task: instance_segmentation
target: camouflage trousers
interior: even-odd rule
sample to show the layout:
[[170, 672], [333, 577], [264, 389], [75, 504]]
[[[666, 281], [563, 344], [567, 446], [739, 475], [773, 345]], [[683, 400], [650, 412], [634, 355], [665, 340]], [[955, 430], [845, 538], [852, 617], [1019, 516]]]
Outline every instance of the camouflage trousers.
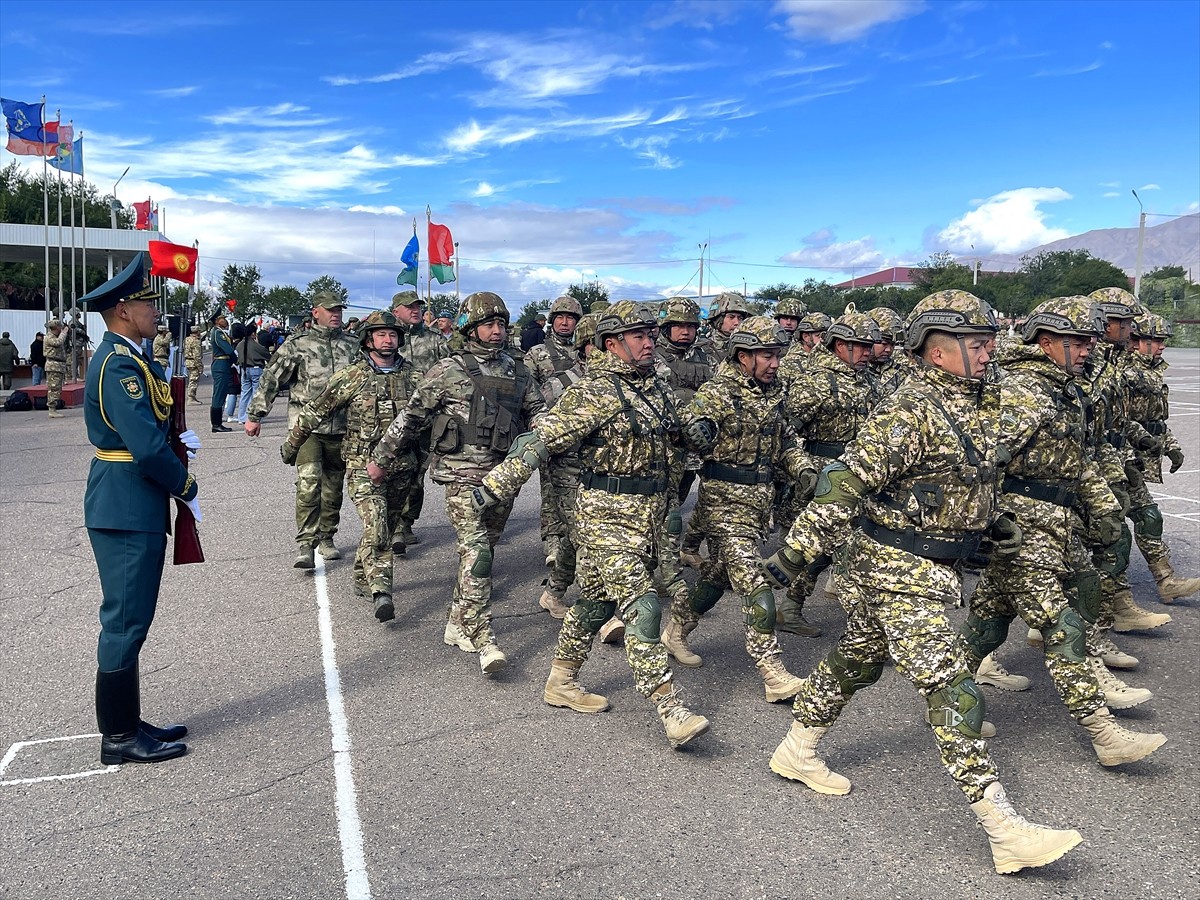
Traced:
[[342, 435], [312, 434], [301, 446], [296, 458], [296, 490], [295, 513], [297, 531], [296, 542], [303, 547], [313, 547], [322, 540], [333, 537], [338, 527], [343, 496], [343, 478], [347, 466], [341, 456]]
[[187, 369], [187, 387], [188, 399], [194, 402], [198, 402], [197, 392], [202, 371], [199, 367], [193, 367], [189, 366]]
[[59, 369], [50, 370], [48, 367], [45, 374], [46, 378], [47, 393], [46, 397], [48, 410], [55, 410], [61, 401], [62, 390], [65, 378], [65, 372]]
[[[898, 672], [910, 681], [924, 699], [949, 684], [967, 670], [955, 632], [946, 616], [941, 589], [922, 594], [911, 590], [915, 585], [909, 580], [902, 592], [889, 590], [890, 585], [876, 578], [858, 576], [858, 570], [872, 570], [868, 560], [853, 560], [848, 577], [839, 579], [839, 595], [847, 614], [846, 629], [835, 648], [849, 663], [882, 664], [891, 656]], [[981, 800], [986, 786], [999, 779], [985, 740], [970, 738], [954, 728], [930, 726], [943, 765], [970, 802]], [[849, 701], [827, 658], [805, 679], [793, 703], [793, 717], [807, 727], [827, 727], [833, 725]], [[950, 581], [948, 567], [938, 565], [943, 585]], [[922, 566], [912, 572], [917, 579]]]
[[559, 659], [581, 663], [586, 661], [601, 622], [594, 622], [594, 630], [588, 626], [588, 600], [599, 601], [606, 599], [616, 604], [617, 613], [627, 626], [624, 641], [627, 658], [637, 691], [648, 698], [657, 687], [671, 680], [666, 650], [656, 639], [653, 643], [640, 640], [634, 632], [638, 613], [636, 605], [638, 599], [653, 591], [653, 574], [657, 561], [633, 550], [619, 550], [606, 547], [593, 552], [581, 546], [577, 563], [581, 600], [568, 611], [559, 634], [555, 656]]
[[[1114, 598], [1121, 590], [1129, 588], [1127, 572], [1123, 570], [1115, 575], [1100, 572], [1100, 591], [1099, 606], [1096, 621], [1092, 623], [1085, 622], [1087, 629], [1087, 652], [1089, 656], [1100, 656], [1104, 650], [1102, 643], [1115, 622]], [[1095, 571], [1094, 565], [1089, 550], [1078, 535], [1074, 535], [1066, 554], [1066, 567], [1073, 572]], [[1132, 545], [1132, 537], [1126, 532], [1121, 539]], [[1124, 533], [1129, 530], [1123, 526]]]
[[1149, 512], [1161, 522], [1161, 514], [1147, 484], [1143, 482], [1139, 487], [1130, 489], [1130, 510], [1129, 519], [1134, 522], [1133, 537], [1140, 551], [1148, 563], [1154, 563], [1169, 556], [1169, 549], [1161, 533], [1155, 534], [1143, 525], [1145, 513]]
[[560, 599], [575, 581], [577, 573], [577, 537], [575, 525], [575, 505], [578, 492], [578, 472], [573, 470], [557, 470], [553, 459], [549, 464], [548, 474], [543, 474], [542, 489], [543, 504], [549, 495], [555, 507], [554, 517], [562, 525], [562, 532], [559, 536], [553, 565], [544, 583], [548, 591]]
[[[1007, 563], [988, 567], [972, 596], [970, 606], [972, 612], [984, 621], [1001, 620], [1007, 625], [1017, 615], [1031, 628], [1041, 631], [1049, 627], [1071, 603], [1063, 585], [1068, 573], [1059, 574], [1049, 570]], [[1086, 661], [1074, 662], [1054, 653], [1046, 653], [1044, 661], [1053, 683], [1063, 702], [1076, 720], [1087, 717], [1104, 705], [1105, 700], [1092, 669]], [[961, 646], [973, 673], [978, 670], [981, 658], [975, 655], [964, 641]], [[1051, 642], [1045, 641], [1042, 646], [1047, 648]]]
[[451, 483], [446, 485], [446, 513], [455, 530], [459, 565], [448, 617], [450, 622], [458, 625], [477, 650], [496, 640], [491, 624], [491, 609], [493, 550], [507, 523], [516, 497], [490, 506], [480, 517], [471, 506], [472, 484]]
[[561, 503], [558, 497], [559, 487], [549, 470], [549, 462], [541, 466], [539, 470], [540, 496], [540, 539], [550, 549], [554, 549], [560, 541], [566, 537], [569, 531], [569, 526], [562, 516]]
[[431, 429], [427, 428], [421, 432], [416, 445], [412, 448], [417, 462], [417, 470], [412, 474], [400, 514], [403, 527], [411, 530], [421, 513], [425, 495], [425, 477], [430, 464], [430, 447]]
[[[746, 601], [755, 593], [769, 586], [762, 571], [758, 537], [752, 534], [732, 533], [728, 530], [714, 528], [708, 535], [709, 554], [700, 571], [700, 580], [722, 588], [730, 585], [742, 601], [742, 611], [746, 622], [744, 630], [746, 651], [755, 662], [781, 655], [781, 648], [774, 630], [773, 607], [770, 616], [771, 631], [767, 632], [758, 631], [749, 624], [754, 610]], [[693, 609], [685, 594], [683, 603], [674, 602], [671, 613], [685, 623], [698, 622], [702, 616]]]
[[362, 536], [355, 557], [353, 572], [354, 581], [372, 594], [393, 594], [393, 536], [401, 527], [401, 512], [413, 475], [411, 471], [395, 474], [380, 485], [375, 485], [368, 476], [366, 469], [368, 457], [347, 459], [347, 490], [362, 522]]

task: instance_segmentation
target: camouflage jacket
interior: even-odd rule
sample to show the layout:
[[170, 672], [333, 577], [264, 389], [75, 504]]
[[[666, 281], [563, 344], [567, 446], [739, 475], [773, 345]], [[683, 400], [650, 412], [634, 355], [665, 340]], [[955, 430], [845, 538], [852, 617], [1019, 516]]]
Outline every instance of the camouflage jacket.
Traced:
[[401, 349], [404, 356], [412, 365], [418, 377], [422, 377], [439, 361], [448, 357], [452, 351], [449, 344], [440, 334], [429, 331], [422, 323], [404, 330], [404, 339]]
[[[323, 392], [334, 373], [358, 360], [361, 356], [359, 344], [352, 336], [338, 329], [314, 325], [306, 331], [289, 338], [276, 352], [262, 374], [257, 391], [249, 407], [247, 416], [249, 421], [258, 422], [268, 414], [279, 390], [289, 388], [288, 418], [289, 428], [293, 426], [301, 409]], [[336, 411], [314, 429], [314, 434], [341, 435], [346, 431], [346, 418], [343, 410]]]
[[169, 361], [171, 342], [170, 334], [157, 334], [154, 339], [152, 349], [152, 354], [155, 360], [165, 367]]
[[[395, 468], [397, 458], [415, 445], [423, 428], [431, 426], [432, 478], [435, 483], [476, 485], [504, 458], [513, 440], [546, 410], [543, 399], [527, 369], [504, 350], [496, 350], [471, 342], [466, 349], [436, 363], [419, 383], [402, 414], [390, 426], [374, 451], [374, 461], [384, 469]], [[469, 367], [478, 366], [479, 390]]]
[[695, 345], [707, 358], [711, 367], [715, 370], [718, 365], [726, 359], [730, 337], [714, 328], [709, 328], [704, 335], [697, 339]]
[[805, 347], [798, 331], [797, 334], [785, 352], [777, 373], [777, 378], [785, 393], [789, 392], [792, 384], [807, 368], [812, 355]]
[[814, 459], [812, 467], [819, 470], [830, 459], [838, 458], [847, 442], [853, 439], [870, 413], [875, 400], [867, 372], [857, 372], [833, 353], [821, 347], [807, 357], [809, 361], [800, 376], [793, 381], [788, 389], [786, 408], [788, 420], [804, 440], [806, 450]]
[[1144, 465], [1145, 480], [1155, 483], [1162, 483], [1162, 460], [1165, 453], [1182, 448], [1167, 423], [1169, 416], [1169, 394], [1164, 375], [1169, 363], [1162, 357], [1154, 358], [1132, 351], [1129, 364], [1124, 371], [1128, 401], [1128, 422], [1126, 436], [1135, 442], [1139, 435], [1132, 427], [1161, 439], [1163, 445], [1158, 452], [1133, 450], [1137, 457]]
[[66, 373], [66, 344], [67, 330], [63, 327], [57, 336], [48, 328], [45, 334], [43, 344], [46, 361], [44, 369], [49, 373]]
[[911, 370], [913, 364], [907, 352], [898, 347], [893, 350], [893, 354], [889, 360], [881, 365], [871, 364], [867, 371], [875, 403], [893, 393], [908, 375]]
[[551, 330], [543, 343], [531, 347], [525, 354], [525, 363], [544, 395], [546, 394], [546, 383], [556, 375], [571, 368], [575, 364], [576, 354], [573, 337], [563, 338]]
[[333, 374], [322, 393], [299, 411], [285, 441], [297, 448], [326, 420], [339, 413], [346, 416], [346, 431], [341, 448], [342, 458], [364, 464], [380, 439], [405, 406], [415, 389], [419, 379], [411, 363], [401, 357], [389, 371], [380, 370], [370, 359], [365, 357]]
[[192, 368], [201, 368], [203, 364], [203, 354], [200, 336], [192, 334], [185, 339], [184, 346], [184, 356], [187, 367]]
[[671, 343], [660, 333], [655, 350], [655, 362], [656, 374], [670, 385], [678, 407], [682, 408], [691, 402], [697, 390], [713, 376], [715, 367], [696, 342], [686, 348], [681, 348]]
[[1125, 431], [1128, 404], [1127, 389], [1123, 373], [1129, 354], [1112, 344], [1100, 342], [1093, 350], [1086, 363], [1084, 385], [1092, 404], [1092, 419], [1089, 425], [1089, 436], [1093, 454], [1106, 480], [1111, 484], [1118, 484], [1127, 480], [1123, 465], [1131, 456]]

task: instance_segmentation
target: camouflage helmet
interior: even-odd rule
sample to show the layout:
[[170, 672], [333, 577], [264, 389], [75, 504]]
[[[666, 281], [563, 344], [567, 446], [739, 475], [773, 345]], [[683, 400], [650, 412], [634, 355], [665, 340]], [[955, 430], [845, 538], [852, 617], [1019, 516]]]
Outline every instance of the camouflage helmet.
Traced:
[[1049, 299], [1038, 306], [1028, 315], [1022, 330], [1022, 338], [1025, 343], [1034, 343], [1039, 332], [1049, 332], [1054, 334], [1093, 338], [1102, 335], [1105, 329], [1105, 314], [1092, 297], [1073, 295]]
[[910, 314], [906, 324], [907, 331], [906, 348], [914, 351], [920, 349], [931, 332], [942, 332], [954, 335], [981, 334], [995, 334], [1000, 328], [994, 311], [989, 304], [966, 291], [952, 289], [935, 292], [919, 302]]
[[1170, 322], [1164, 317], [1147, 311], [1134, 320], [1133, 334], [1136, 338], [1159, 340], [1167, 340], [1173, 336], [1173, 328]]
[[742, 295], [736, 292], [724, 292], [719, 294], [710, 306], [708, 318], [714, 321], [728, 313], [738, 313], [748, 316], [752, 313], [747, 306]]
[[469, 295], [463, 299], [459, 308], [456, 324], [460, 333], [466, 336], [477, 326], [494, 319], [502, 319], [506, 327], [510, 321], [509, 311], [504, 302], [497, 294], [487, 291], [480, 291]]
[[645, 304], [630, 300], [623, 300], [614, 304], [601, 313], [597, 321], [594, 342], [598, 348], [603, 349], [605, 338], [638, 329], [657, 327], [657, 320], [651, 309]]
[[658, 319], [659, 325], [663, 327], [674, 324], [687, 324], [699, 326], [700, 322], [700, 308], [692, 298], [677, 296], [667, 300], [661, 307]]
[[874, 321], [878, 327], [883, 339], [895, 344], [903, 344], [906, 336], [905, 324], [903, 318], [894, 310], [888, 307], [876, 307], [867, 313]]
[[607, 299], [599, 299], [591, 302], [589, 306], [589, 312], [601, 312], [610, 308], [611, 304]]
[[835, 340], [840, 340], [852, 343], [868, 344], [872, 345], [882, 340], [881, 333], [874, 319], [868, 314], [859, 312], [851, 302], [846, 308], [844, 314], [836, 320], [827, 328], [823, 339], [825, 346], [832, 348]]
[[772, 316], [777, 320], [781, 317], [793, 317], [798, 319], [803, 317], [807, 311], [805, 304], [797, 298], [791, 297], [784, 297], [779, 300], [776, 305]]
[[1088, 296], [1101, 307], [1106, 317], [1112, 319], [1134, 319], [1138, 314], [1140, 306], [1136, 297], [1126, 290], [1116, 287], [1108, 287], [1091, 292]]
[[572, 297], [563, 295], [557, 298], [551, 306], [547, 314], [548, 321], [553, 324], [555, 317], [561, 315], [569, 315], [574, 317], [577, 323], [582, 318], [583, 312], [581, 304]]
[[790, 343], [790, 339], [786, 331], [772, 318], [765, 316], [751, 316], [740, 323], [730, 335], [727, 348], [727, 360], [736, 361], [736, 352], [786, 348]]
[[357, 323], [356, 332], [360, 334], [359, 341], [365, 349], [371, 333], [377, 330], [389, 329], [395, 331], [399, 336], [398, 346], [402, 346], [404, 342], [404, 328], [397, 321], [391, 310], [379, 310], [373, 312]]
[[597, 324], [601, 316], [601, 312], [592, 312], [582, 316], [577, 323], [574, 334], [574, 345], [577, 352], [582, 353], [585, 345], [594, 342]]
[[797, 329], [798, 332], [806, 332], [811, 333], [824, 332], [829, 328], [832, 323], [831, 317], [822, 312], [813, 311], [803, 316]]

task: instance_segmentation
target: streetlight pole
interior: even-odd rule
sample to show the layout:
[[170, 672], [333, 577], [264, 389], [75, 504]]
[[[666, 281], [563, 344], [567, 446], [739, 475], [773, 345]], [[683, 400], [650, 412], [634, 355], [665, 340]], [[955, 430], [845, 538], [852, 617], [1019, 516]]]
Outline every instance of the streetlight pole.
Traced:
[[699, 269], [698, 299], [703, 297], [704, 258], [704, 253], [707, 243], [702, 244], [697, 244], [700, 252]]
[[[110, 206], [110, 213], [111, 227], [114, 232], [117, 228], [116, 215], [118, 209], [123, 208], [117, 198], [117, 188], [130, 169], [128, 165], [124, 171], [114, 184], [112, 199]], [[111, 249], [108, 253], [108, 278], [111, 279], [114, 274], [114, 263]]]
[[1130, 191], [1137, 201], [1140, 209], [1138, 242], [1135, 266], [1134, 295], [1140, 298], [1140, 284], [1142, 276], [1143, 249], [1144, 243], [1144, 235], [1146, 216], [1142, 202], [1138, 196], [1135, 190]]

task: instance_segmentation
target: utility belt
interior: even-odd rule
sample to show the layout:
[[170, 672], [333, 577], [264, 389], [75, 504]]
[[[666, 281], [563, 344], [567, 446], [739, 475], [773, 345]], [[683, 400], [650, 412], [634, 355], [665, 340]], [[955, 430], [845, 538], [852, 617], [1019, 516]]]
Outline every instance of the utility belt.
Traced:
[[97, 449], [95, 452], [95, 458], [107, 462], [120, 462], [131, 463], [135, 461], [132, 453], [126, 450], [105, 450]]
[[1167, 425], [1165, 421], [1159, 420], [1154, 420], [1139, 423], [1151, 436], [1164, 436], [1167, 432]]
[[747, 466], [729, 465], [710, 460], [705, 462], [700, 469], [700, 473], [703, 478], [743, 485], [751, 485], [771, 483], [774, 481], [774, 472], [769, 468], [765, 469]]
[[613, 476], [590, 471], [585, 471], [580, 474], [580, 487], [616, 494], [626, 494], [651, 496], [664, 492], [667, 486], [666, 478], [649, 478], [634, 476]]
[[807, 440], [805, 442], [805, 448], [807, 452], [824, 458], [837, 459], [845, 452], [846, 443], [842, 442]]
[[1022, 479], [1012, 476], [1005, 476], [1002, 483], [1002, 489], [1004, 493], [1017, 494], [1063, 507], [1073, 507], [1077, 499], [1077, 482], [1054, 483]]
[[880, 525], [864, 515], [859, 517], [857, 524], [869, 537], [881, 544], [933, 560], [965, 560], [977, 556], [985, 535], [981, 532], [966, 532], [934, 535], [917, 531], [910, 527], [900, 532]]
[[1117, 430], [1110, 430], [1105, 433], [1105, 442], [1117, 450], [1124, 449], [1127, 445], [1126, 437], [1123, 433]]

